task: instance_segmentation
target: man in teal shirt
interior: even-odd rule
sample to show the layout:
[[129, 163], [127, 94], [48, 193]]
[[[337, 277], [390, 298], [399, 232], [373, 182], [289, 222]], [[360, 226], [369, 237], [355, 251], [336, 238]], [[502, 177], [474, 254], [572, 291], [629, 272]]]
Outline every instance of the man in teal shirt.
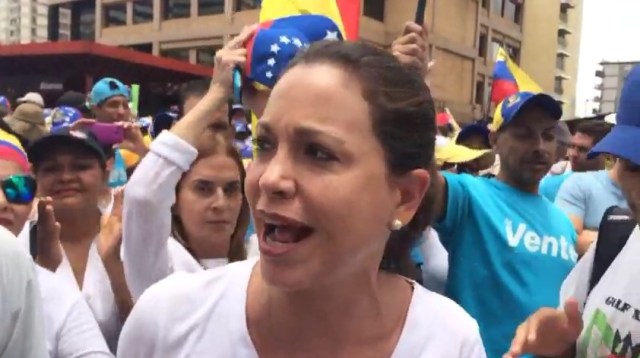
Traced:
[[501, 168], [495, 179], [443, 173], [434, 178], [435, 204], [439, 219], [435, 227], [449, 255], [450, 266], [445, 294], [457, 302], [478, 321], [484, 343], [489, 357], [500, 357], [509, 349], [511, 335], [519, 323], [541, 306], [558, 306], [558, 291], [564, 279], [578, 259], [575, 250], [576, 234], [568, 217], [549, 201], [538, 194], [539, 183], [554, 162], [556, 148], [555, 131], [557, 121], [562, 115], [562, 109], [552, 97], [541, 93], [521, 92], [506, 99], [498, 106], [491, 129], [491, 142], [500, 158]]

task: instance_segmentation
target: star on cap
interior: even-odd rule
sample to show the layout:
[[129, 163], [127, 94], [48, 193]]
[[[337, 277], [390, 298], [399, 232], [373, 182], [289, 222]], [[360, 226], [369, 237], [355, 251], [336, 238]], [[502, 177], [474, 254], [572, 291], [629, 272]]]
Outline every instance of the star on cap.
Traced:
[[267, 71], [265, 75], [266, 77], [270, 79], [271, 78], [273, 77], [273, 73], [271, 71]]
[[271, 45], [270, 50], [272, 52], [276, 54], [280, 51], [281, 48], [279, 47], [277, 43], [275, 43]]
[[279, 42], [280, 41], [281, 43], [288, 44], [292, 41], [286, 36], [280, 36]]
[[295, 46], [299, 47], [299, 48], [303, 46], [303, 44], [301, 40], [299, 38], [295, 37], [294, 37], [292, 42]]
[[272, 67], [276, 64], [276, 62], [275, 58], [269, 58], [267, 62], [268, 65]]
[[337, 41], [339, 40], [337, 31], [332, 31], [326, 30], [326, 35], [324, 38], [324, 40]]

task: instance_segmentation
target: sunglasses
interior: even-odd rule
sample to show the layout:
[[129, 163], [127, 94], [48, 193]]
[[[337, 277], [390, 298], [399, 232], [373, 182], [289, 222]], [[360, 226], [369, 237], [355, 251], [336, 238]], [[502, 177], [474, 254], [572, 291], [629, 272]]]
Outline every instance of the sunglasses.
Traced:
[[34, 178], [28, 175], [13, 175], [0, 181], [0, 186], [4, 195], [9, 203], [16, 204], [29, 204], [34, 200], [36, 193], [37, 186]]
[[235, 103], [242, 103], [242, 96], [243, 78], [242, 73], [239, 67], [235, 67], [232, 73], [233, 87], [233, 94]]

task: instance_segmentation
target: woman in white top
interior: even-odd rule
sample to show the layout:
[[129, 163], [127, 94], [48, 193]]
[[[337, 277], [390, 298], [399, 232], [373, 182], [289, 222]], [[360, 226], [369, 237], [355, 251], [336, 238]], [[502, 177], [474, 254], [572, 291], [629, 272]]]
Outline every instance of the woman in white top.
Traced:
[[[112, 357], [91, 311], [76, 287], [69, 285], [51, 272], [37, 265], [36, 270], [44, 316], [46, 344], [49, 356], [53, 358], [94, 357]], [[28, 168], [24, 165], [27, 159], [26, 155], [17, 142], [11, 143], [5, 140], [0, 140], [0, 181], [2, 189], [0, 193], [0, 225], [8, 230], [14, 235], [19, 235], [29, 218], [36, 192], [35, 180], [30, 176]], [[40, 216], [48, 219], [52, 211], [49, 200], [42, 200], [40, 204], [40, 211], [47, 211]], [[50, 243], [43, 241], [39, 242], [43, 247]]]
[[[315, 44], [298, 56], [276, 84], [257, 128], [257, 154], [247, 174], [246, 190], [259, 238], [260, 259], [234, 263], [220, 269], [194, 273], [178, 273], [152, 287], [140, 297], [122, 332], [118, 357], [485, 357], [477, 323], [455, 303], [397, 274], [414, 270], [409, 253], [415, 238], [427, 228], [431, 207], [422, 200], [429, 185], [429, 168], [433, 163], [435, 127], [433, 100], [419, 72], [402, 66], [392, 55], [366, 44], [333, 42]], [[202, 131], [210, 124], [210, 114], [231, 94], [231, 70], [245, 61], [242, 45], [253, 33], [247, 29], [217, 54], [213, 83], [207, 96], [170, 131], [157, 138], [173, 148], [194, 147]]]
[[[33, 143], [28, 150], [29, 159], [33, 165], [40, 195], [51, 197], [53, 211], [61, 229], [59, 234], [62, 250], [61, 258], [39, 257], [53, 253], [38, 251], [38, 261], [67, 283], [80, 290], [90, 308], [111, 351], [115, 352], [121, 327], [132, 306], [130, 294], [127, 289], [117, 241], [120, 236], [111, 232], [101, 231], [102, 214], [98, 206], [99, 196], [103, 189], [108, 175], [105, 150], [97, 141], [94, 135], [88, 131], [67, 129], [62, 129]], [[39, 222], [37, 231], [41, 230]]]
[[[229, 139], [215, 131], [212, 126], [204, 130], [195, 148], [187, 146], [175, 147], [165, 141], [153, 141], [148, 154], [142, 159], [127, 185], [124, 205], [123, 258], [126, 280], [135, 301], [147, 288], [176, 271], [195, 272], [220, 266], [246, 258], [244, 239], [250, 215], [243, 188], [245, 172], [240, 156]], [[225, 123], [228, 119], [215, 117]]]

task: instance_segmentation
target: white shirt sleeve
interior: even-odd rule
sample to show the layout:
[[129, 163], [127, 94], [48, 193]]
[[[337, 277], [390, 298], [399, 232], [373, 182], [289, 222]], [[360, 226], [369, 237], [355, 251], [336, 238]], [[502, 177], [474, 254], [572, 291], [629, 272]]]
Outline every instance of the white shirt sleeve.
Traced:
[[578, 302], [581, 309], [584, 307], [587, 296], [595, 255], [596, 244], [594, 242], [583, 256], [565, 279], [560, 290], [560, 307], [563, 307], [566, 300], [570, 298], [575, 298]]
[[44, 323], [37, 278], [33, 261], [20, 245], [16, 237], [2, 227], [0, 235], [0, 357], [42, 358], [48, 356], [44, 331]]
[[170, 132], [165, 131], [152, 142], [149, 153], [142, 159], [125, 188], [123, 211], [123, 231], [122, 254], [126, 281], [135, 302], [147, 288], [171, 274], [173, 270], [170, 259], [167, 242], [171, 233], [171, 207], [175, 202], [175, 188], [184, 172], [188, 170], [198, 154], [195, 148]]
[[79, 293], [78, 298], [70, 310], [60, 330], [58, 341], [56, 358], [98, 358], [113, 357], [97, 324], [88, 305]]

